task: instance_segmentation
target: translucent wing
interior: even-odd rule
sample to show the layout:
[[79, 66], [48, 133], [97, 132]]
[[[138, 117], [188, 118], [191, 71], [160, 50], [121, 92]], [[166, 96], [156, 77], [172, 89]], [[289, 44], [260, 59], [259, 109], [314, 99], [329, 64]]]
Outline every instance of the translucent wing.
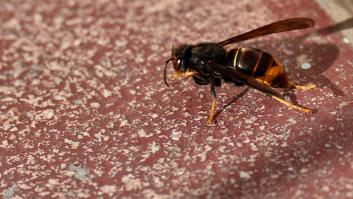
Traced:
[[237, 35], [221, 42], [217, 43], [218, 45], [223, 46], [238, 42], [243, 41], [257, 37], [271, 34], [276, 33], [295, 30], [299, 29], [303, 29], [314, 26], [315, 22], [312, 19], [308, 18], [290, 18], [292, 19], [288, 19], [280, 21], [275, 22], [250, 31], [239, 35]]

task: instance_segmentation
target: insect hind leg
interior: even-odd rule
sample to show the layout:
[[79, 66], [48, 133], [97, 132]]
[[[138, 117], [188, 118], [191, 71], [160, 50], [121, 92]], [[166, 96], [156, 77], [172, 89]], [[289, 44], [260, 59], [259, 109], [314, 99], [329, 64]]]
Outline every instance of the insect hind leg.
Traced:
[[291, 82], [288, 82], [291, 88], [297, 89], [300, 90], [304, 90], [304, 91], [316, 88], [317, 86], [314, 84], [310, 83], [303, 85], [296, 84]]
[[303, 107], [299, 105], [295, 104], [292, 103], [283, 99], [282, 97], [278, 96], [275, 95], [267, 92], [261, 91], [259, 92], [265, 95], [269, 96], [279, 102], [285, 105], [286, 105], [286, 106], [299, 111], [305, 113], [311, 113], [314, 111], [308, 108]]
[[291, 108], [295, 109], [304, 113], [311, 113], [314, 111], [308, 108], [303, 107], [289, 102], [279, 97], [272, 95], [271, 96], [272, 98], [285, 105]]

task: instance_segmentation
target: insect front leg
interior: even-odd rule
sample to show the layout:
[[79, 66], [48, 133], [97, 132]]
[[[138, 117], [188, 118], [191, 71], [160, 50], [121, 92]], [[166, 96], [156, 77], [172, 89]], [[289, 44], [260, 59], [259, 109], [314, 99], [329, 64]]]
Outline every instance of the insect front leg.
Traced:
[[192, 71], [180, 72], [175, 71], [173, 74], [173, 79], [175, 80], [181, 77], [184, 78], [188, 78], [197, 74], [197, 73], [196, 71]]
[[212, 97], [212, 104], [210, 114], [208, 117], [207, 121], [208, 125], [211, 125], [215, 118], [216, 114], [216, 110], [217, 96], [215, 88], [215, 84], [216, 82], [215, 78], [211, 77], [210, 82], [210, 89]]

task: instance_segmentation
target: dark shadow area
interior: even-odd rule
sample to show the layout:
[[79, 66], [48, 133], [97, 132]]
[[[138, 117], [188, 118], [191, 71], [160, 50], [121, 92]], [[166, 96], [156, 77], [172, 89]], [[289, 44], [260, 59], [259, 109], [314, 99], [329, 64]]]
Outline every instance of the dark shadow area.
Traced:
[[[347, 117], [340, 123], [331, 124], [335, 129], [336, 133], [332, 133], [328, 128], [323, 130], [318, 134], [312, 136], [298, 137], [294, 143], [285, 148], [277, 147], [269, 157], [264, 154], [268, 151], [268, 147], [260, 147], [260, 151], [261, 157], [251, 171], [255, 171], [251, 175], [251, 179], [239, 179], [238, 173], [243, 169], [238, 165], [228, 171], [232, 174], [228, 177], [239, 180], [224, 182], [221, 190], [211, 190], [218, 196], [223, 196], [220, 198], [262, 198], [272, 192], [277, 192], [281, 189], [285, 194], [284, 188], [293, 183], [292, 178], [299, 180], [306, 177], [309, 173], [312, 178], [321, 174], [316, 173], [328, 166], [330, 161], [336, 161], [343, 158], [345, 154], [339, 154], [338, 149], [324, 147], [328, 145], [333, 146], [338, 145], [342, 147], [339, 151], [348, 151], [352, 148], [353, 134], [347, 127], [351, 126], [352, 113], [341, 113], [351, 115]], [[341, 161], [341, 164], [346, 164], [350, 162], [347, 159], [346, 163]], [[307, 173], [301, 173], [305, 170]], [[291, 169], [288, 170], [289, 165]]]
[[[308, 170], [307, 172], [316, 177], [316, 172], [328, 165], [330, 161], [334, 161], [340, 157], [345, 157], [338, 151], [348, 151], [352, 148], [353, 134], [351, 130], [353, 114], [349, 109], [342, 109], [342, 112], [335, 117], [343, 118], [339, 123], [332, 119], [324, 118], [322, 122], [328, 121], [325, 128], [315, 127], [317, 132], [311, 136], [295, 136], [295, 142], [290, 143], [287, 147], [275, 149], [270, 156], [265, 155], [267, 148], [265, 147], [260, 148], [259, 152], [262, 156], [251, 170], [251, 178], [247, 180], [239, 178], [239, 171], [241, 171], [241, 164], [236, 164], [233, 168], [229, 170], [229, 178], [239, 180], [224, 182], [222, 188], [217, 190], [209, 190], [224, 198], [260, 198], [265, 196], [270, 197], [268, 194], [277, 190], [282, 190], [291, 183], [290, 176], [292, 176], [300, 183], [299, 179], [307, 177], [305, 173], [301, 173], [302, 169]], [[252, 42], [256, 48], [266, 48], [286, 59], [281, 61], [287, 66], [290, 80], [301, 84], [310, 83], [316, 83], [319, 87], [326, 86], [331, 89], [336, 96], [344, 96], [344, 92], [339, 89], [339, 88], [322, 74], [331, 67], [335, 67], [334, 63], [338, 56], [340, 51], [338, 46], [333, 43], [321, 43], [307, 40], [309, 37], [323, 36], [334, 33], [344, 29], [353, 28], [353, 17], [344, 21], [334, 25], [319, 29], [315, 32], [281, 41], [265, 41], [261, 44]], [[305, 55], [312, 66], [308, 69], [301, 69], [297, 57], [299, 55]], [[224, 106], [217, 115], [223, 110], [237, 99], [245, 94], [245, 90]], [[341, 149], [331, 149], [326, 147], [328, 143], [333, 146], [338, 144]], [[288, 92], [291, 99], [296, 101], [295, 96]], [[288, 190], [281, 193], [291, 194], [292, 193]], [[288, 171], [288, 164], [293, 168]], [[328, 126], [333, 127], [334, 131], [330, 130]], [[284, 48], [287, 52], [281, 52]]]

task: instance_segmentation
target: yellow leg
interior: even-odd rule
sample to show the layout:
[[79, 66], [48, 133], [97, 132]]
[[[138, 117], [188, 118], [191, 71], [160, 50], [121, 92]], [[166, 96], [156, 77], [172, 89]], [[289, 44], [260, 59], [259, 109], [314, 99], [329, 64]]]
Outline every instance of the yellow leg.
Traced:
[[306, 113], [312, 113], [312, 110], [307, 108], [301, 107], [297, 105], [295, 105], [289, 102], [278, 97], [272, 95], [271, 97], [274, 99], [275, 99], [285, 105], [292, 108], [300, 111]]
[[173, 74], [173, 78], [174, 80], [181, 77], [186, 78], [190, 77], [198, 73], [196, 71], [192, 71], [180, 72], [175, 71]]
[[295, 89], [304, 90], [309, 90], [317, 87], [316, 85], [311, 83], [304, 85], [298, 85], [290, 82], [289, 85], [293, 86]]
[[210, 115], [208, 117], [207, 124], [210, 125], [211, 125], [214, 120], [216, 112], [216, 99], [213, 99], [212, 103], [211, 112], [210, 110]]

